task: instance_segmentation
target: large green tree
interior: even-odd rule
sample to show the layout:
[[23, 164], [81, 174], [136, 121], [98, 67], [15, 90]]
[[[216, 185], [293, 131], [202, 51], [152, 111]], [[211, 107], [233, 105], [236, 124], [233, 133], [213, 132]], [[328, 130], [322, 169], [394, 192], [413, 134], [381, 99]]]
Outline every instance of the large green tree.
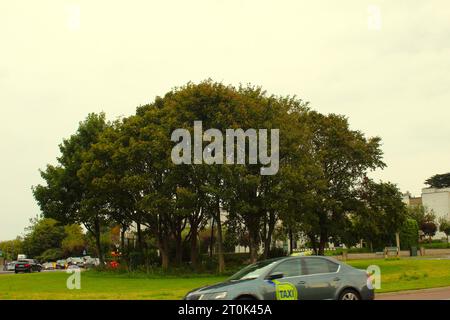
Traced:
[[82, 169], [86, 156], [93, 144], [98, 142], [100, 135], [108, 126], [104, 114], [92, 114], [88, 115], [85, 121], [79, 123], [78, 131], [67, 139], [64, 139], [60, 147], [61, 156], [58, 159], [58, 166], [48, 165], [46, 171], [41, 171], [41, 175], [47, 184], [39, 185], [33, 188], [33, 193], [40, 207], [44, 217], [55, 219], [65, 224], [72, 223], [81, 223], [95, 236], [99, 257], [102, 264], [104, 257], [100, 246], [101, 225], [105, 221], [109, 209], [108, 204], [103, 195], [98, 193], [93, 180], [80, 178], [80, 170]]
[[37, 219], [39, 218], [31, 220], [31, 225], [27, 228], [28, 232], [25, 236], [23, 241], [22, 248], [25, 254], [31, 257], [37, 258], [48, 249], [60, 248], [63, 240], [65, 236], [64, 227], [57, 220], [50, 218]]
[[350, 215], [352, 219], [350, 229], [344, 229], [349, 230], [351, 238], [357, 240], [364, 239], [372, 249], [380, 250], [389, 245], [395, 245], [395, 234], [401, 230], [406, 221], [407, 217], [406, 207], [402, 200], [402, 195], [399, 189], [394, 185], [390, 183], [375, 183], [367, 178], [359, 192], [358, 203]]
[[348, 222], [348, 211], [354, 211], [357, 204], [358, 192], [362, 187], [369, 171], [386, 166], [382, 160], [382, 152], [380, 146], [380, 137], [366, 138], [362, 132], [350, 129], [347, 118], [336, 114], [325, 115], [312, 111], [302, 120], [307, 122], [310, 133], [308, 140], [311, 146], [309, 156], [314, 164], [315, 179], [309, 182], [309, 192], [313, 194], [309, 199], [307, 207], [301, 213], [299, 217], [303, 222], [305, 232], [320, 255], [324, 254], [324, 249], [329, 241], [338, 240], [341, 233], [345, 228]]

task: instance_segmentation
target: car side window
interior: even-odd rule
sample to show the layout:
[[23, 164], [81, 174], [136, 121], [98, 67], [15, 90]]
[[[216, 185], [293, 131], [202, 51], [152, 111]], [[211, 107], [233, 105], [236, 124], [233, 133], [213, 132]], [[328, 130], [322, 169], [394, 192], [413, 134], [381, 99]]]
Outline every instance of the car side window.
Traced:
[[292, 260], [285, 261], [281, 263], [272, 270], [271, 274], [278, 273], [282, 273], [284, 278], [285, 277], [291, 277], [298, 276], [302, 275], [301, 264], [299, 259], [290, 259]]
[[305, 261], [305, 267], [307, 275], [326, 273], [336, 272], [338, 269], [338, 264], [332, 262], [325, 259], [319, 258], [306, 258]]
[[329, 272], [337, 272], [337, 271], [339, 267], [339, 265], [338, 264], [327, 260], [327, 263], [329, 268]]

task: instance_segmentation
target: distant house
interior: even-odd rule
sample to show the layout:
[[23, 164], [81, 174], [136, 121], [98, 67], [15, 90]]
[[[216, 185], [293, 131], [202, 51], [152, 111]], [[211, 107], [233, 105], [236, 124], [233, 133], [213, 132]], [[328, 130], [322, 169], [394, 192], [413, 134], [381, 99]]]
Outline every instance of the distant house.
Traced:
[[[404, 193], [403, 201], [408, 205], [413, 206], [422, 205], [428, 209], [433, 211], [436, 216], [437, 221], [442, 217], [450, 220], [450, 188], [444, 188], [440, 189], [436, 188], [423, 188], [422, 191], [421, 197], [412, 197], [408, 191], [405, 195]], [[441, 238], [446, 236], [443, 233], [437, 231], [435, 238]]]

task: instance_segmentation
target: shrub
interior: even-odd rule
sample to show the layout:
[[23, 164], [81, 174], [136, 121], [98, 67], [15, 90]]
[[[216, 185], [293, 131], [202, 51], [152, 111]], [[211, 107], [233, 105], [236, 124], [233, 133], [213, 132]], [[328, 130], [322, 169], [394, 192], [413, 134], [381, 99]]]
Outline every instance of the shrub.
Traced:
[[418, 245], [419, 231], [419, 227], [417, 221], [413, 219], [410, 218], [405, 221], [400, 231], [400, 243], [401, 249], [406, 250], [410, 249], [411, 247], [416, 246]]
[[51, 248], [53, 249], [48, 249], [44, 251], [41, 255], [37, 257], [37, 260], [44, 262], [51, 261], [55, 261], [63, 258], [63, 252], [61, 249], [57, 248]]
[[441, 242], [440, 240], [440, 242], [426, 243], [421, 244], [421, 246], [427, 249], [445, 249], [450, 248], [450, 243]]
[[274, 247], [275, 248], [271, 248], [268, 253], [268, 257], [266, 258], [273, 258], [282, 257], [287, 255], [286, 251], [282, 248]]

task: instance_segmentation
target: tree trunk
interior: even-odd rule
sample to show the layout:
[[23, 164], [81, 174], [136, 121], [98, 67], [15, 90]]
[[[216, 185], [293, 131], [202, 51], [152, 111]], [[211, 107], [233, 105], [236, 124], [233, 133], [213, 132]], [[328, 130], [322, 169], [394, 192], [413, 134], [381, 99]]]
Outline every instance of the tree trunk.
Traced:
[[319, 254], [318, 253], [317, 246], [316, 236], [312, 234], [309, 234], [308, 236], [310, 239], [313, 249], [315, 255]]
[[191, 243], [190, 254], [191, 262], [192, 266], [194, 269], [198, 269], [198, 253], [199, 255], [198, 248], [198, 233], [197, 226], [191, 226], [191, 232], [190, 245]]
[[167, 239], [163, 238], [165, 239], [160, 239], [160, 241], [158, 243], [158, 247], [160, 252], [161, 258], [161, 262], [162, 268], [164, 271], [168, 270], [169, 266], [169, 247]]
[[94, 233], [99, 261], [101, 266], [104, 266], [104, 258], [101, 245], [101, 233], [100, 222], [98, 218], [96, 218], [94, 222]]
[[177, 233], [175, 236], [175, 263], [178, 267], [179, 266], [182, 264], [182, 240], [181, 233]]
[[321, 232], [319, 244], [319, 248], [318, 255], [324, 256], [325, 247], [327, 242], [327, 236], [326, 232]]
[[214, 241], [214, 230], [215, 218], [213, 218], [211, 223], [211, 227], [210, 242], [210, 250], [209, 255], [211, 259], [213, 255]]
[[263, 255], [264, 259], [267, 259], [269, 255], [270, 250], [271, 238], [271, 234], [269, 233], [266, 237], [264, 243], [264, 250]]
[[293, 233], [291, 229], [289, 229], [289, 253], [292, 254], [293, 252], [293, 244], [294, 240], [293, 237]]
[[141, 224], [139, 223], [137, 223], [137, 236], [138, 250], [141, 254], [143, 253], [142, 236]]
[[218, 272], [222, 274], [225, 270], [225, 265], [223, 249], [223, 240], [222, 229], [220, 213], [220, 205], [218, 200], [217, 199], [216, 208], [216, 212], [217, 232], [218, 254]]
[[273, 213], [269, 213], [269, 217], [267, 235], [265, 236], [264, 249], [264, 259], [268, 259], [267, 258], [269, 254], [272, 240], [272, 236], [275, 228], [276, 219], [275, 218], [275, 214]]
[[121, 229], [120, 240], [120, 248], [121, 254], [123, 254], [125, 250], [125, 233], [127, 228], [124, 224]]
[[249, 243], [250, 259], [250, 263], [255, 263], [257, 260], [258, 251], [257, 248], [257, 243], [256, 243], [254, 235], [249, 230]]

